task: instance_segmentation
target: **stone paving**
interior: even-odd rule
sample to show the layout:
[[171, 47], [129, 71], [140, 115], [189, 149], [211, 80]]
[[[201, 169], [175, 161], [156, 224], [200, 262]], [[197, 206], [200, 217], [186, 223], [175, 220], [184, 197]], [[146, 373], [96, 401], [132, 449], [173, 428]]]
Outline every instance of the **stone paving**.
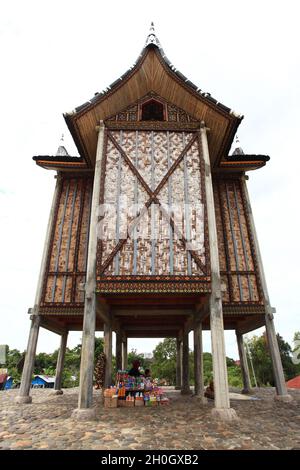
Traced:
[[231, 400], [231, 405], [237, 412], [239, 420], [233, 423], [224, 423], [213, 420], [210, 413], [214, 403], [211, 400], [202, 408], [196, 398], [183, 396], [173, 390], [168, 392], [171, 400], [170, 406], [162, 406], [155, 408], [131, 408], [103, 409], [100, 392], [94, 392], [94, 405], [97, 410], [98, 421], [76, 422], [71, 418], [72, 411], [77, 405], [78, 389], [64, 389], [64, 395], [52, 396], [50, 390], [32, 390], [33, 403], [29, 405], [16, 405], [13, 398], [17, 395], [17, 390], [0, 391], [0, 449], [94, 449], [98, 450], [159, 449], [199, 450], [206, 449], [300, 449], [300, 390], [290, 391], [295, 400], [290, 403], [279, 403], [273, 400], [274, 389], [255, 389], [255, 396], [259, 400]]

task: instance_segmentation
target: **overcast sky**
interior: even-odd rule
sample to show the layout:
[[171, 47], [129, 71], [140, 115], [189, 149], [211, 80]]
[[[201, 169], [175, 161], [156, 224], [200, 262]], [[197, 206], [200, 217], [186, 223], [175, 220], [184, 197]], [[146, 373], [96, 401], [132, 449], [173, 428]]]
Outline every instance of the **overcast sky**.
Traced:
[[[30, 157], [41, 154], [52, 155], [56, 152], [61, 134], [65, 133], [65, 145], [71, 155], [78, 155], [61, 113], [74, 109], [111, 83], [129, 68], [139, 55], [148, 33], [150, 22], [154, 21], [157, 34], [167, 55], [177, 68], [203, 90], [210, 92], [213, 97], [245, 116], [238, 134], [245, 153], [269, 154], [272, 158], [264, 169], [250, 173], [249, 187], [272, 304], [278, 310], [275, 319], [277, 331], [290, 343], [295, 331], [300, 330], [299, 233], [299, 184], [300, 157], [299, 153], [300, 63], [299, 57], [300, 43], [300, 2], [296, 0], [274, 1], [217, 1], [156, 1], [69, 1], [11, 0], [7, 2], [0, 1], [0, 107], [1, 162], [0, 179], [0, 315], [0, 343], [23, 350], [26, 346], [29, 328], [28, 308], [33, 304], [46, 227], [54, 186], [54, 173], [37, 167]], [[59, 337], [42, 329], [37, 350], [50, 352], [59, 346]], [[152, 340], [130, 340], [128, 348], [135, 347], [141, 352], [150, 352], [156, 343]], [[238, 357], [233, 333], [226, 333], [227, 356]], [[68, 344], [73, 348], [80, 340], [80, 334], [72, 333]], [[205, 333], [204, 349], [210, 350], [209, 334]]]

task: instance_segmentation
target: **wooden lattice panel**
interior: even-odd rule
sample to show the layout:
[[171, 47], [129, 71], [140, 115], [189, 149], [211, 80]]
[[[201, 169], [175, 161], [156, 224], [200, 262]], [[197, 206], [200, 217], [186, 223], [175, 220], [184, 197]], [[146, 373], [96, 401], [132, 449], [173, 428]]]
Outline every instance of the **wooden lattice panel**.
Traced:
[[197, 135], [190, 132], [133, 130], [116, 130], [108, 132], [104, 184], [101, 197], [103, 203], [100, 240], [98, 244], [97, 267], [98, 280], [104, 278], [153, 277], [184, 276], [191, 279], [208, 277], [209, 268], [206, 255], [207, 250], [204, 190], [203, 174]]
[[256, 262], [256, 256], [252, 238], [250, 226], [245, 209], [245, 205], [241, 182], [239, 179], [216, 179], [214, 182], [214, 197], [218, 239], [220, 266], [222, 281], [226, 288], [223, 294], [223, 303], [238, 303], [242, 304], [261, 303], [261, 295], [260, 282]]
[[42, 306], [56, 305], [62, 305], [77, 306], [82, 305], [84, 298], [81, 284], [85, 282], [85, 278], [87, 258], [88, 240], [92, 187], [92, 179], [85, 177], [65, 177], [60, 182], [60, 190], [56, 208], [51, 244], [48, 251], [48, 257], [47, 270], [44, 282], [44, 286]]
[[154, 92], [150, 92], [145, 96], [132, 105], [112, 116], [106, 121], [136, 122], [141, 120], [142, 114], [142, 104], [152, 99], [157, 100], [162, 104], [164, 112], [165, 121], [170, 122], [178, 122], [182, 123], [197, 122], [192, 116], [182, 109], [174, 105], [169, 103]]

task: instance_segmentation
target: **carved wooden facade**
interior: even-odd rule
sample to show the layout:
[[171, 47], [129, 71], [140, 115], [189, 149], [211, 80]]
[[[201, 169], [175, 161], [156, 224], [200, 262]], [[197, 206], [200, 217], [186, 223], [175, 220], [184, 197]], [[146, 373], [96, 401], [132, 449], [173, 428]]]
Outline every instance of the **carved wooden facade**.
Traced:
[[84, 298], [83, 286], [85, 282], [89, 228], [93, 178], [84, 176], [64, 174], [59, 180], [59, 192], [58, 199], [56, 203], [54, 225], [51, 238], [51, 244], [48, 250], [47, 269], [44, 280], [42, 297], [41, 310], [45, 312], [47, 307], [51, 307], [55, 309], [62, 307], [66, 309], [80, 308], [82, 310]]
[[169, 62], [152, 28], [145, 46], [136, 63], [107, 89], [64, 116], [78, 150], [79, 157], [71, 157], [62, 145], [55, 156], [34, 156], [37, 166], [58, 171], [55, 203], [51, 210], [41, 270], [33, 312], [28, 348], [20, 390], [19, 403], [28, 403], [30, 386], [39, 327], [43, 327], [62, 335], [56, 386], [60, 388], [64, 351], [69, 330], [83, 330], [79, 402], [74, 418], [91, 417], [95, 330], [104, 330], [107, 363], [106, 386], [111, 386], [112, 331], [116, 331], [116, 365], [121, 368], [127, 354], [127, 338], [177, 337], [177, 380], [184, 393], [189, 393], [189, 332], [194, 329], [195, 392], [199, 397], [204, 393], [201, 378], [201, 329], [211, 329], [215, 398], [215, 406], [225, 419], [231, 417], [226, 370], [226, 358], [223, 328], [236, 330], [238, 341], [245, 389], [250, 388], [242, 339], [243, 334], [265, 325], [273, 361], [277, 393], [286, 396], [285, 384], [266, 285], [246, 185], [245, 172], [263, 167], [270, 157], [261, 155], [245, 155], [240, 148], [228, 155], [242, 117], [194, 85]]
[[[103, 235], [100, 240], [97, 261], [97, 279], [100, 284], [99, 291], [119, 289], [120, 283], [114, 287], [113, 281], [172, 281], [168, 288], [171, 292], [177, 290], [176, 283], [185, 280], [198, 281], [198, 292], [209, 291], [209, 259], [205, 233], [207, 232], [205, 201], [203, 187], [203, 168], [199, 151], [197, 133], [185, 132], [130, 130], [108, 131], [102, 198], [104, 205], [104, 212], [100, 228]], [[142, 283], [139, 290], [146, 292], [147, 288]], [[150, 291], [156, 291], [153, 285]]]
[[[183, 304], [183, 319], [178, 328], [182, 327], [191, 311], [207, 301], [211, 286], [207, 214], [204, 179], [205, 171], [200, 134], [200, 125], [203, 119], [209, 124], [209, 147], [213, 176], [213, 184], [225, 328], [231, 328], [248, 315], [263, 319], [264, 306], [254, 244], [248, 217], [242, 182], [246, 170], [262, 167], [269, 157], [260, 156], [228, 157], [228, 150], [241, 119], [220, 103], [190, 84], [167, 64], [160, 49], [150, 46], [144, 50], [134, 69], [103, 94], [96, 95], [92, 100], [65, 117], [80, 153], [80, 157], [34, 157], [38, 165], [58, 171], [60, 187], [44, 279], [40, 313], [50, 316], [55, 314], [62, 324], [81, 326], [84, 307], [84, 290], [93, 181], [97, 130], [95, 118], [103, 120], [105, 127], [104, 155], [102, 161], [98, 222], [97, 230], [98, 238], [96, 261], [96, 290], [99, 302], [104, 302], [114, 310], [120, 307], [130, 310], [132, 303], [141, 311], [145, 308], [150, 316], [150, 302], [153, 307], [164, 305], [167, 295], [169, 307]], [[202, 325], [209, 329], [209, 322]]]

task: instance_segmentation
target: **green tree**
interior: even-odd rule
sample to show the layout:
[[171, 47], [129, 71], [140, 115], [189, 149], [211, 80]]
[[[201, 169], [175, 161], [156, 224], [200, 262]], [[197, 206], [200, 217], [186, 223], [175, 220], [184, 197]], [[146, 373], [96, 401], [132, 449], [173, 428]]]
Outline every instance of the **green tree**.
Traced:
[[176, 381], [176, 339], [172, 338], [166, 338], [158, 344], [153, 352], [152, 377], [156, 377], [161, 379], [165, 379], [170, 385], [174, 385]]
[[241, 368], [234, 363], [234, 365], [227, 366], [228, 382], [229, 386], [242, 388], [243, 386], [242, 376], [241, 372]]
[[[166, 379], [170, 385], [174, 385], [176, 382], [176, 340], [171, 338], [167, 338], [158, 344], [153, 353], [152, 375], [156, 377]], [[227, 364], [229, 386], [242, 387], [242, 380], [240, 367], [236, 365], [234, 359], [226, 358]], [[205, 352], [203, 354], [204, 385], [208, 385], [213, 378], [212, 357], [211, 353]], [[194, 351], [189, 351], [189, 376], [190, 384], [194, 385]]]
[[104, 338], [100, 337], [95, 337], [95, 351], [94, 355], [95, 361], [94, 360], [95, 364], [99, 356], [104, 350]]
[[[246, 340], [251, 354], [252, 360], [258, 386], [275, 386], [273, 375], [272, 363], [268, 348], [267, 336], [264, 333], [261, 337], [254, 336], [250, 339]], [[277, 338], [281, 359], [286, 380], [288, 380], [295, 376], [296, 368], [292, 361], [292, 351], [290, 345], [286, 342], [283, 339], [278, 333]], [[252, 374], [251, 369], [250, 370], [250, 374]]]

